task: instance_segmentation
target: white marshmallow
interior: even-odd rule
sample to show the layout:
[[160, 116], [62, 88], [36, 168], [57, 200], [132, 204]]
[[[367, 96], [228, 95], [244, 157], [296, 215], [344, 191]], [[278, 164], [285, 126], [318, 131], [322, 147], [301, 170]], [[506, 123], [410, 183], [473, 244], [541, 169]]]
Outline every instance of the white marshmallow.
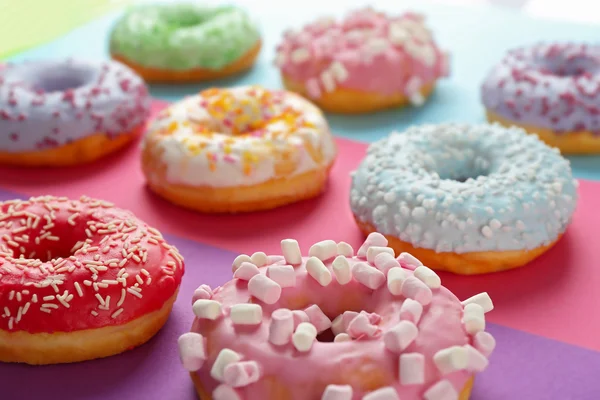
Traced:
[[318, 305], [314, 304], [305, 309], [304, 312], [308, 315], [310, 323], [314, 325], [318, 333], [320, 333], [330, 328], [331, 328], [332, 324], [331, 320], [327, 316], [320, 308]]
[[296, 274], [294, 268], [290, 265], [272, 265], [267, 268], [267, 276], [274, 281], [279, 284], [282, 288], [289, 287], [294, 287], [296, 284]]
[[334, 335], [336, 335], [336, 336], [341, 333], [345, 333], [345, 327], [343, 321], [343, 314], [339, 314], [332, 322], [332, 326], [331, 329]]
[[309, 318], [307, 314], [304, 311], [300, 310], [293, 310], [292, 312], [294, 324], [294, 329], [296, 329], [299, 324], [303, 322], [309, 322]]
[[414, 276], [426, 284], [430, 289], [436, 289], [441, 287], [441, 280], [439, 276], [435, 272], [429, 268], [425, 266], [418, 266], [414, 271]]
[[366, 255], [368, 263], [374, 263], [375, 257], [380, 254], [382, 253], [386, 253], [392, 255], [390, 256], [394, 256], [394, 250], [388, 247], [372, 246], [367, 249], [367, 251]]
[[405, 353], [400, 355], [399, 360], [399, 380], [402, 385], [419, 385], [425, 383], [425, 358], [423, 354], [419, 353]]
[[350, 336], [346, 333], [338, 333], [334, 338], [334, 342], [341, 342], [350, 341], [352, 340]]
[[468, 303], [464, 308], [462, 321], [467, 332], [472, 335], [485, 330], [486, 323], [485, 322], [484, 310], [482, 306], [476, 303]]
[[463, 306], [473, 303], [479, 304], [483, 309], [485, 313], [492, 311], [494, 307], [491, 299], [487, 292], [482, 292], [467, 299], [462, 302]]
[[271, 323], [269, 327], [269, 341], [275, 345], [284, 345], [290, 342], [294, 329], [294, 322], [293, 313], [288, 309], [277, 309], [271, 315]]
[[325, 240], [314, 244], [310, 247], [308, 255], [311, 257], [316, 257], [321, 260], [325, 261], [336, 256], [337, 254], [337, 245], [335, 241], [331, 240]]
[[412, 322], [404, 320], [400, 322], [386, 332], [383, 336], [385, 347], [389, 350], [393, 352], [399, 353], [405, 350], [417, 337], [419, 332], [417, 326]]
[[386, 279], [385, 275], [379, 270], [373, 267], [368, 264], [363, 262], [360, 262], [355, 264], [352, 268], [352, 274], [354, 279], [371, 289], [375, 290], [385, 283]]
[[373, 262], [376, 268], [377, 268], [385, 274], [392, 268], [400, 268], [399, 262], [395, 259], [393, 254], [389, 254], [388, 252], [383, 252], [375, 256], [374, 262]]
[[340, 255], [347, 257], [353, 257], [354, 255], [354, 251], [351, 245], [345, 242], [341, 242], [337, 243], [337, 254]]
[[411, 254], [406, 252], [402, 252], [396, 259], [400, 263], [402, 267], [408, 268], [413, 270], [417, 267], [423, 265], [422, 262], [415, 257]]
[[459, 400], [459, 394], [453, 386], [448, 380], [441, 380], [436, 383], [429, 388], [423, 395], [425, 400]]
[[185, 369], [191, 372], [198, 371], [202, 366], [206, 358], [205, 342], [203, 336], [197, 333], [189, 332], [179, 336], [178, 343], [180, 358]]
[[258, 304], [237, 304], [232, 306], [230, 310], [230, 318], [233, 323], [239, 325], [256, 325], [261, 323], [263, 315], [262, 311], [262, 307]]
[[237, 362], [241, 360], [241, 356], [237, 353], [229, 349], [225, 348], [220, 351], [214, 363], [210, 372], [211, 376], [216, 380], [222, 382], [224, 381], [224, 373], [225, 367], [230, 364]]
[[353, 392], [353, 388], [349, 385], [337, 385], [329, 384], [324, 391], [321, 400], [352, 400]]
[[385, 387], [378, 389], [367, 394], [363, 396], [362, 400], [400, 400], [396, 391], [393, 387]]
[[299, 245], [297, 241], [293, 239], [285, 239], [281, 241], [281, 247], [282, 253], [285, 258], [286, 262], [293, 265], [298, 265], [302, 263], [302, 256]]
[[474, 347], [485, 356], [489, 357], [495, 348], [496, 342], [494, 338], [490, 333], [486, 332], [479, 332], [474, 336], [473, 341]]
[[297, 351], [306, 352], [310, 350], [316, 338], [317, 334], [317, 329], [311, 323], [307, 322], [303, 322], [298, 325], [292, 337], [292, 342]]
[[407, 271], [400, 267], [393, 267], [387, 271], [387, 286], [390, 293], [397, 296], [402, 294], [402, 285], [409, 275]]
[[366, 258], [367, 251], [369, 247], [373, 246], [384, 247], [388, 245], [388, 241], [382, 234], [375, 232], [369, 234], [364, 243], [362, 244], [357, 253], [357, 256], [361, 258]]
[[268, 259], [267, 255], [263, 252], [256, 252], [250, 257], [252, 261], [250, 261], [258, 267], [262, 267], [268, 264]]
[[222, 315], [222, 306], [220, 302], [213, 300], [204, 299], [200, 299], [193, 303], [193, 311], [196, 316], [203, 319], [215, 320]]
[[315, 279], [321, 286], [327, 286], [332, 282], [332, 277], [331, 273], [321, 260], [316, 257], [310, 257], [306, 263], [306, 269], [309, 275]]
[[238, 255], [234, 260], [232, 266], [232, 272], [234, 272], [240, 267], [243, 262], [252, 262], [251, 258], [247, 255], [245, 254], [240, 254], [242, 255]]
[[466, 369], [471, 372], [476, 372], [474, 373], [482, 372], [486, 369], [489, 363], [488, 358], [471, 345], [465, 345], [468, 360]]
[[267, 304], [272, 304], [276, 303], [279, 299], [282, 291], [281, 286], [271, 279], [265, 275], [259, 274], [252, 277], [248, 283], [248, 290], [250, 294]]
[[337, 281], [340, 285], [345, 285], [352, 280], [352, 274], [350, 264], [347, 258], [343, 255], [338, 255], [334, 260], [332, 264], [332, 269], [335, 277]]
[[255, 361], [242, 361], [229, 364], [225, 367], [223, 375], [224, 377], [224, 383], [232, 387], [243, 387], [258, 381], [261, 375], [260, 365]]
[[423, 306], [418, 302], [412, 299], [408, 298], [403, 302], [399, 312], [400, 320], [407, 320], [412, 322], [416, 325], [420, 320], [423, 310]]
[[347, 327], [347, 332], [351, 338], [357, 339], [362, 336], [370, 338], [376, 337], [380, 334], [380, 330], [377, 326], [370, 323], [367, 313], [361, 313], [359, 314], [351, 320]]
[[407, 277], [402, 284], [401, 290], [401, 294], [408, 298], [410, 298], [417, 301], [423, 305], [427, 305], [431, 303], [433, 294], [430, 288], [421, 281], [413, 276]]
[[193, 295], [192, 298], [192, 305], [196, 300], [203, 299], [211, 299], [213, 294], [212, 289], [207, 285], [203, 284], [195, 290]]
[[242, 400], [241, 395], [233, 388], [224, 384], [222, 384], [215, 388], [212, 394], [212, 400]]
[[248, 262], [243, 262], [240, 266], [234, 273], [233, 277], [243, 280], [248, 281], [255, 275], [261, 273], [257, 266], [252, 263]]
[[466, 369], [468, 362], [468, 356], [466, 348], [459, 346], [453, 346], [437, 351], [433, 358], [435, 365], [442, 374], [448, 374], [457, 371]]

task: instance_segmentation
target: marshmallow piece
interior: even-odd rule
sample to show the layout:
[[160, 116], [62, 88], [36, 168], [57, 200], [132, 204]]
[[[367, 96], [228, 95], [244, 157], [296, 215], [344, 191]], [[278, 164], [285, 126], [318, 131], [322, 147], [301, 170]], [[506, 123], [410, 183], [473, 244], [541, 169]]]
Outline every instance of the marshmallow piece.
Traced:
[[214, 300], [200, 299], [193, 303], [193, 311], [196, 316], [203, 319], [215, 320], [221, 316], [222, 312], [222, 307], [220, 302]]
[[337, 385], [329, 384], [324, 391], [323, 396], [322, 394], [321, 400], [352, 400], [353, 392], [353, 388], [349, 385]]
[[383, 273], [377, 269], [363, 262], [359, 262], [354, 265], [352, 269], [352, 274], [356, 280], [364, 285], [369, 288], [374, 290], [378, 288], [385, 283], [386, 279]]
[[267, 256], [267, 264], [269, 265], [277, 263], [285, 260], [285, 257], [281, 255], [271, 255]]
[[417, 337], [419, 332], [417, 326], [412, 322], [404, 320], [405, 321], [401, 321], [385, 333], [383, 337], [384, 343], [387, 349], [393, 352], [399, 353], [405, 350]]
[[243, 262], [240, 266], [234, 273], [233, 277], [243, 280], [248, 281], [254, 276], [260, 274], [258, 267], [254, 264], [249, 262]]
[[423, 310], [423, 306], [418, 302], [412, 299], [408, 298], [403, 302], [399, 312], [400, 319], [410, 321], [414, 323], [415, 325], [419, 322], [422, 315]]
[[400, 267], [393, 267], [387, 271], [387, 286], [390, 293], [394, 295], [402, 295], [402, 286], [404, 282], [408, 277], [409, 275], [407, 271]]
[[334, 338], [334, 342], [341, 342], [350, 341], [352, 340], [350, 336], [346, 333], [338, 333]]
[[345, 327], [343, 323], [343, 316], [344, 315], [340, 314], [332, 321], [332, 325], [331, 329], [334, 336], [336, 336], [341, 333], [345, 333]]
[[425, 358], [423, 354], [419, 353], [406, 353], [400, 355], [399, 362], [399, 380], [402, 385], [419, 385], [425, 383]]
[[441, 287], [441, 280], [439, 276], [435, 272], [429, 268], [425, 266], [418, 266], [414, 271], [414, 276], [418, 279], [425, 283], [428, 287], [432, 289], [436, 289]]
[[262, 307], [258, 304], [236, 304], [231, 307], [230, 312], [230, 318], [233, 323], [239, 325], [256, 325], [261, 323], [263, 315], [262, 311]]
[[211, 376], [216, 380], [222, 382], [224, 381], [224, 371], [227, 366], [233, 363], [237, 362], [241, 360], [241, 356], [237, 353], [229, 349], [225, 348], [220, 351], [214, 363], [210, 372]]
[[483, 372], [487, 367], [489, 363], [487, 357], [477, 350], [477, 349], [470, 345], [465, 345], [464, 348], [466, 348], [467, 354], [467, 371], [472, 372], [478, 373], [479, 372]]
[[468, 356], [466, 348], [459, 346], [452, 346], [445, 349], [440, 350], [434, 355], [433, 360], [439, 371], [443, 374], [448, 374], [457, 371], [466, 369], [468, 362]]
[[413, 276], [409, 276], [403, 283], [401, 289], [401, 294], [407, 297], [417, 301], [423, 305], [428, 305], [432, 300], [432, 292], [430, 288], [421, 281]]
[[308, 315], [310, 323], [316, 327], [318, 334], [332, 327], [332, 322], [315, 303], [304, 310], [304, 312]]
[[316, 338], [317, 334], [317, 329], [311, 323], [307, 322], [303, 322], [298, 325], [292, 337], [292, 342], [294, 346], [298, 351], [303, 352], [309, 351], [311, 349], [312, 345]]
[[302, 263], [302, 256], [299, 245], [297, 241], [293, 239], [285, 239], [281, 241], [281, 247], [282, 253], [286, 261], [286, 263], [294, 265], [298, 265]]
[[294, 325], [294, 331], [300, 323], [305, 322], [309, 322], [309, 318], [307, 314], [304, 311], [300, 310], [292, 310]]
[[225, 367], [223, 374], [224, 383], [234, 388], [246, 386], [259, 380], [261, 375], [260, 368], [257, 362], [253, 361], [243, 361], [241, 362], [235, 362], [230, 364]]
[[296, 274], [294, 268], [290, 265], [272, 265], [267, 268], [267, 276], [274, 281], [279, 284], [282, 288], [289, 287], [294, 287], [296, 284]]
[[234, 260], [232, 266], [232, 272], [234, 272], [240, 267], [243, 262], [252, 262], [251, 258], [247, 255], [245, 254], [240, 254], [242, 255], [238, 255]]
[[366, 313], [359, 313], [356, 317], [352, 319], [348, 325], [347, 332], [350, 337], [355, 339], [364, 336], [371, 338], [377, 337], [381, 333], [378, 327], [370, 323], [370, 322]]
[[367, 249], [367, 255], [366, 253], [367, 261], [370, 263], [374, 263], [375, 257], [380, 254], [385, 253], [390, 254], [393, 258], [394, 254], [394, 253], [392, 249], [388, 247], [372, 246]]
[[413, 270], [417, 267], [423, 265], [422, 262], [415, 257], [411, 254], [406, 252], [403, 252], [396, 258], [402, 267], [407, 268]]
[[319, 242], [315, 244], [310, 247], [308, 255], [311, 257], [316, 257], [320, 260], [325, 261], [336, 256], [337, 254], [337, 245], [335, 241], [331, 240], [325, 240]]
[[337, 281], [340, 285], [345, 285], [352, 280], [352, 274], [350, 265], [348, 259], [343, 255], [338, 255], [334, 260], [332, 264], [333, 273]]
[[213, 391], [212, 396], [213, 400], [242, 400], [242, 398], [238, 392], [233, 388], [227, 385], [221, 384]]
[[464, 308], [462, 321], [467, 332], [472, 335], [485, 330], [486, 323], [485, 322], [484, 310], [482, 306], [476, 303], [468, 303]]
[[321, 286], [327, 286], [332, 282], [332, 277], [331, 273], [321, 260], [316, 257], [310, 257], [306, 263], [306, 269], [309, 275], [315, 279]]
[[491, 299], [487, 292], [482, 292], [467, 299], [462, 302], [463, 306], [473, 303], [479, 304], [483, 309], [485, 313], [492, 311], [494, 307]]
[[384, 247], [388, 245], [388, 241], [382, 234], [375, 232], [369, 234], [365, 241], [361, 246], [358, 251], [357, 256], [361, 258], [365, 258], [369, 247], [374, 246]]
[[398, 395], [396, 391], [393, 387], [383, 387], [367, 394], [361, 399], [366, 400], [400, 400]]
[[358, 312], [350, 311], [345, 311], [341, 316], [342, 325], [341, 325], [343, 329], [342, 332], [347, 332], [348, 327], [350, 323], [355, 317], [359, 315], [359, 313]]
[[210, 300], [212, 297], [213, 293], [210, 287], [211, 286], [205, 285], [203, 284], [195, 290], [193, 295], [192, 298], [192, 305], [197, 300], [201, 299], [205, 299]]
[[425, 400], [459, 400], [459, 394], [453, 386], [448, 380], [441, 380], [429, 388], [423, 395]]
[[393, 254], [389, 254], [389, 252], [383, 252], [377, 255], [376, 255], [373, 262], [376, 268], [377, 268], [385, 274], [392, 268], [400, 268], [399, 262], [395, 259]]
[[274, 311], [271, 315], [271, 323], [269, 327], [269, 341], [275, 345], [284, 345], [290, 342], [295, 327], [294, 324], [294, 318], [291, 310], [282, 308]]
[[251, 258], [251, 262], [257, 266], [258, 267], [262, 267], [268, 264], [268, 259], [267, 255], [263, 252], [256, 252], [249, 258]]
[[267, 304], [272, 304], [276, 303], [279, 299], [282, 291], [281, 286], [271, 279], [265, 275], [259, 274], [252, 277], [248, 283], [248, 290], [250, 294]]
[[179, 354], [184, 368], [188, 371], [192, 372], [197, 371], [201, 368], [206, 358], [205, 342], [203, 336], [197, 333], [189, 332], [180, 336], [178, 339]]
[[353, 257], [354, 255], [354, 251], [351, 245], [345, 242], [341, 242], [337, 243], [337, 254], [342, 256], [349, 257]]
[[473, 344], [475, 348], [485, 356], [489, 357], [493, 351], [496, 345], [496, 342], [494, 338], [490, 333], [486, 332], [478, 332], [473, 339]]

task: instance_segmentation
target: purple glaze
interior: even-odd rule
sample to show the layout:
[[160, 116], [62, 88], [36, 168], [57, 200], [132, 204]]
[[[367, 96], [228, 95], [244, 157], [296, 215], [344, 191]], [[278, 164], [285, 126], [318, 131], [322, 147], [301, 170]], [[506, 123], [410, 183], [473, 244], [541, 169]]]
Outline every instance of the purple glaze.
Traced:
[[96, 133], [104, 133], [111, 137], [130, 131], [145, 121], [149, 114], [151, 100], [146, 86], [142, 79], [126, 66], [112, 61], [99, 62], [67, 59], [34, 61], [7, 65], [0, 69], [0, 151], [14, 153], [41, 150], [61, 146]]
[[516, 123], [549, 129], [557, 133], [566, 133], [574, 131], [590, 131], [600, 136], [600, 45], [567, 44], [541, 44], [511, 50], [498, 65], [493, 68], [482, 85], [481, 94], [483, 103], [489, 111]]

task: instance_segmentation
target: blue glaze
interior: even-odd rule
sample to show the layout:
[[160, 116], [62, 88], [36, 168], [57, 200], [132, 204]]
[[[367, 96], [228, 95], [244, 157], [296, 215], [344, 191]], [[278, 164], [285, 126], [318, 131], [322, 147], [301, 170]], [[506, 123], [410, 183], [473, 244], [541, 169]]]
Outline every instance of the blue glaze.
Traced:
[[528, 135], [521, 128], [504, 128], [496, 124], [469, 125], [441, 124], [413, 127], [402, 133], [393, 133], [388, 137], [370, 145], [367, 155], [353, 175], [350, 202], [353, 213], [360, 221], [371, 223], [378, 232], [394, 236], [417, 247], [456, 253], [487, 251], [529, 250], [553, 242], [567, 228], [577, 203], [577, 182], [573, 179], [568, 161], [533, 135]]
[[32, 61], [7, 65], [0, 69], [0, 151], [14, 153], [41, 150], [61, 146], [97, 133], [104, 133], [112, 137], [129, 132], [143, 123], [149, 114], [150, 106], [150, 99], [146, 85], [141, 78], [128, 68], [117, 62], [96, 62], [66, 59], [68, 60], [54, 60]]

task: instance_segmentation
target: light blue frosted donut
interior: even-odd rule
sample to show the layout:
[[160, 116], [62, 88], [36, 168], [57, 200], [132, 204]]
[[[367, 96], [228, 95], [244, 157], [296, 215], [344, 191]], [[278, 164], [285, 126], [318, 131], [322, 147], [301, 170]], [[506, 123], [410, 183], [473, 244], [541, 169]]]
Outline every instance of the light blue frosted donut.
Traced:
[[565, 230], [570, 221], [577, 202], [577, 183], [572, 176], [569, 162], [560, 155], [557, 149], [550, 148], [533, 135], [527, 135], [521, 128], [505, 128], [498, 125], [474, 125], [442, 124], [413, 127], [402, 133], [393, 133], [388, 137], [372, 144], [368, 149], [367, 155], [353, 175], [350, 199], [351, 208], [357, 220], [373, 225], [378, 232], [396, 237], [417, 247], [443, 252], [461, 253], [491, 251], [528, 250], [554, 242]]

